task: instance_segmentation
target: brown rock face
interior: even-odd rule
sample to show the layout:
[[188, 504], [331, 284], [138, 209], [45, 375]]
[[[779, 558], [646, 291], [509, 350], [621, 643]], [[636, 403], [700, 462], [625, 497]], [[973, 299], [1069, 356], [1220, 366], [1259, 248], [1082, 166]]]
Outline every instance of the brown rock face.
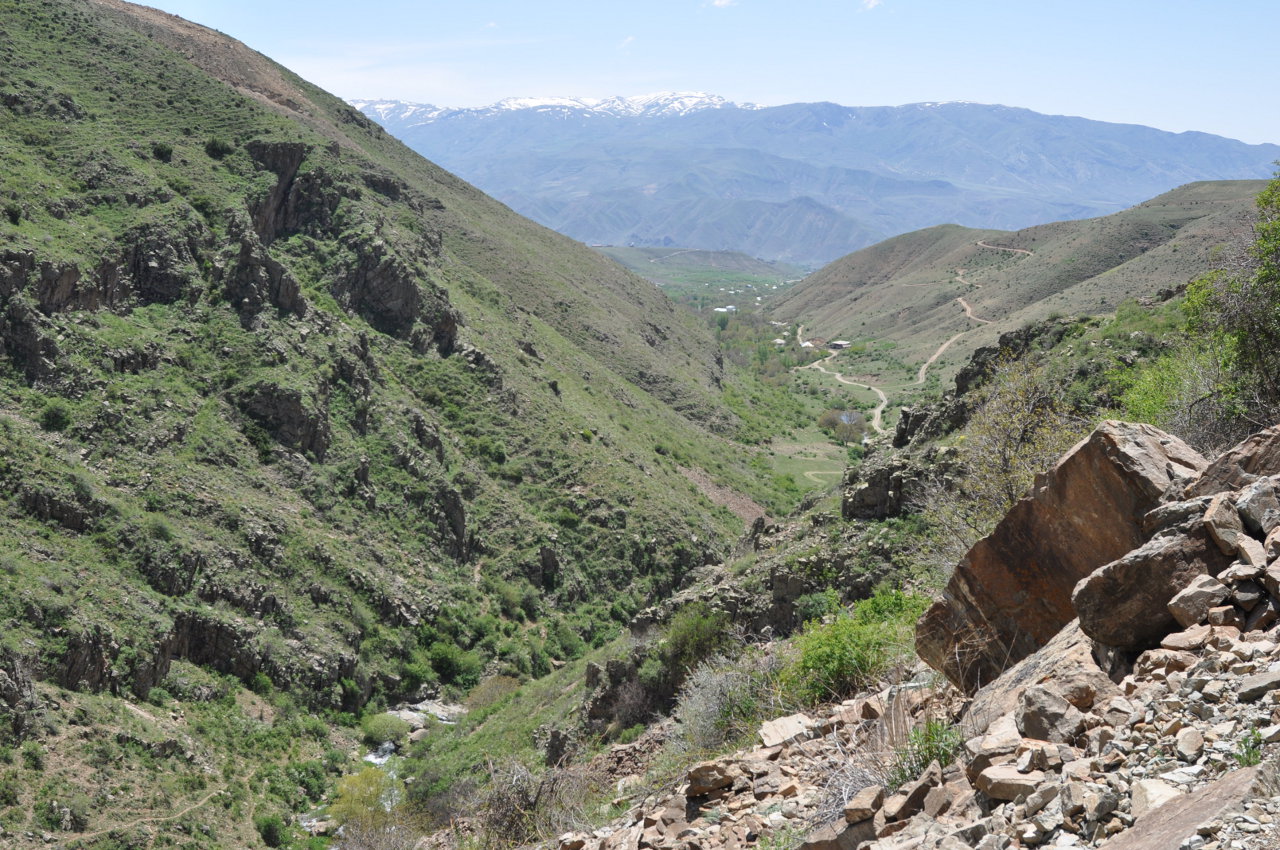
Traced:
[[940, 600], [924, 615], [917, 628], [918, 655], [970, 694], [1005, 669], [1040, 648], [1076, 616], [1071, 603], [1075, 584], [1100, 566], [1123, 556], [1146, 540], [1141, 521], [1175, 480], [1201, 472], [1207, 461], [1179, 439], [1150, 426], [1108, 421], [1064, 456], [1050, 472], [1038, 478], [1030, 496], [1017, 504], [989, 536], [979, 541], [961, 561]]
[[1100, 568], [1077, 585], [1073, 598], [1083, 632], [1100, 642], [1118, 648], [1135, 650], [1157, 645], [1165, 635], [1181, 629], [1168, 607], [1170, 601], [1200, 575], [1217, 575], [1227, 568], [1230, 563], [1201, 523], [1184, 533], [1155, 538], [1134, 551]]

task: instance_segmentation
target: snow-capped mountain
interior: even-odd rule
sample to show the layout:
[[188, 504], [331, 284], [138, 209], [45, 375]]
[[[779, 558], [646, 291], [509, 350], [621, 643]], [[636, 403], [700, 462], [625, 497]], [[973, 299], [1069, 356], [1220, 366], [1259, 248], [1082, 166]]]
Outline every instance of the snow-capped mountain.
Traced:
[[484, 117], [522, 111], [550, 114], [621, 117], [667, 117], [682, 116], [709, 109], [760, 109], [756, 104], [737, 104], [717, 95], [698, 92], [661, 92], [628, 97], [618, 96], [606, 98], [548, 97], [512, 97], [484, 107], [470, 108], [451, 108], [393, 100], [351, 100], [354, 107], [384, 124], [416, 125], [429, 123], [440, 118], [466, 116]]
[[940, 223], [1013, 230], [1044, 222], [1108, 214], [1194, 180], [1269, 177], [1280, 152], [1278, 145], [1250, 145], [1201, 133], [1172, 134], [1151, 128], [1040, 114], [1016, 107], [959, 102], [931, 102], [889, 107], [852, 107], [826, 102], [759, 107], [703, 93], [664, 92], [632, 98], [513, 97], [479, 109], [452, 109], [387, 100], [360, 100], [352, 104], [420, 153], [540, 223], [585, 242], [737, 250], [760, 257], [817, 265], [892, 235]]

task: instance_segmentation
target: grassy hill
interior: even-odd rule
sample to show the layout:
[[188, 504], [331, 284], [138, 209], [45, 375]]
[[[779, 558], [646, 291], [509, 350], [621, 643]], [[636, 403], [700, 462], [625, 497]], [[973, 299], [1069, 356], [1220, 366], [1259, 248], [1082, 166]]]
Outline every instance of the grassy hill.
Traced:
[[416, 155], [348, 106], [225, 36], [151, 9], [108, 0], [0, 0], [0, 474], [0, 843], [39, 844], [43, 833], [73, 832], [85, 846], [131, 846], [142, 838], [209, 846], [256, 845], [253, 817], [309, 806], [345, 768], [359, 712], [444, 689], [461, 695], [482, 676], [538, 677], [609, 640], [634, 611], [669, 593], [689, 570], [720, 557], [743, 529], [743, 517], [722, 506], [755, 502], [782, 513], [799, 494], [774, 491], [770, 461], [754, 444], [797, 406], [721, 360], [713, 336], [651, 284], [582, 246], [530, 222]]
[[699, 312], [719, 306], [733, 305], [739, 309], [754, 308], [758, 300], [784, 292], [801, 279], [809, 269], [782, 262], [763, 260], [738, 252], [671, 248], [594, 246], [596, 250], [657, 285], [671, 298]]
[[864, 357], [843, 357], [847, 371], [862, 370], [870, 379], [907, 384], [920, 366], [949, 339], [955, 339], [930, 369], [944, 381], [980, 346], [993, 344], [1000, 333], [1058, 314], [1108, 314], [1125, 300], [1155, 295], [1160, 290], [1175, 287], [1215, 267], [1227, 249], [1247, 240], [1254, 212], [1253, 200], [1265, 181], [1220, 181], [1190, 184], [1118, 213], [1100, 218], [1057, 222], [1014, 232], [970, 229], [948, 224], [906, 234], [849, 255], [814, 273], [769, 305], [772, 317], [805, 325], [807, 335], [826, 339], [847, 338], [881, 354], [879, 364]]

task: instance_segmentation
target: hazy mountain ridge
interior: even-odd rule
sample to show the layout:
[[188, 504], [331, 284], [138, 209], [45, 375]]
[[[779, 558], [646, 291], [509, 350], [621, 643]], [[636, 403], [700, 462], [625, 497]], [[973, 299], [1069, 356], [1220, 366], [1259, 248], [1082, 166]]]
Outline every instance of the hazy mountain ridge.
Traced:
[[736, 250], [768, 258], [822, 263], [895, 234], [944, 223], [1005, 230], [1114, 212], [1193, 180], [1268, 177], [1280, 146], [1247, 144], [1202, 133], [1171, 133], [1146, 127], [1039, 114], [1027, 109], [968, 103], [931, 103], [894, 107], [848, 107], [824, 102], [760, 107], [721, 103], [678, 114], [604, 112], [586, 101], [546, 99], [524, 108], [516, 98], [491, 107], [432, 111], [392, 101], [356, 101], [357, 105], [414, 148], [545, 225], [585, 242]]

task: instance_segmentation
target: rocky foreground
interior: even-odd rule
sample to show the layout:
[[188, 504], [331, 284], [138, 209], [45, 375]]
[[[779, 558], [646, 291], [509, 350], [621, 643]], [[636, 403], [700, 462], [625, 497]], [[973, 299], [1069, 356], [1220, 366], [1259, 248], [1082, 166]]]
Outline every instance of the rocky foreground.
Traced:
[[[1266, 430], [1210, 463], [1176, 438], [1147, 426], [1108, 422], [1070, 452], [958, 567], [940, 601], [922, 618], [918, 633], [919, 654], [951, 682], [924, 673], [903, 684], [845, 702], [824, 716], [792, 715], [763, 725], [758, 746], [694, 766], [673, 793], [646, 798], [608, 828], [562, 836], [559, 850], [704, 850], [762, 844], [806, 850], [1003, 850], [1010, 847], [1094, 847], [1119, 850], [1271, 850], [1280, 847], [1280, 774], [1269, 746], [1280, 741], [1280, 426]], [[966, 741], [952, 764], [933, 763], [906, 784], [886, 785], [890, 755], [912, 726], [937, 718], [956, 720]]]

